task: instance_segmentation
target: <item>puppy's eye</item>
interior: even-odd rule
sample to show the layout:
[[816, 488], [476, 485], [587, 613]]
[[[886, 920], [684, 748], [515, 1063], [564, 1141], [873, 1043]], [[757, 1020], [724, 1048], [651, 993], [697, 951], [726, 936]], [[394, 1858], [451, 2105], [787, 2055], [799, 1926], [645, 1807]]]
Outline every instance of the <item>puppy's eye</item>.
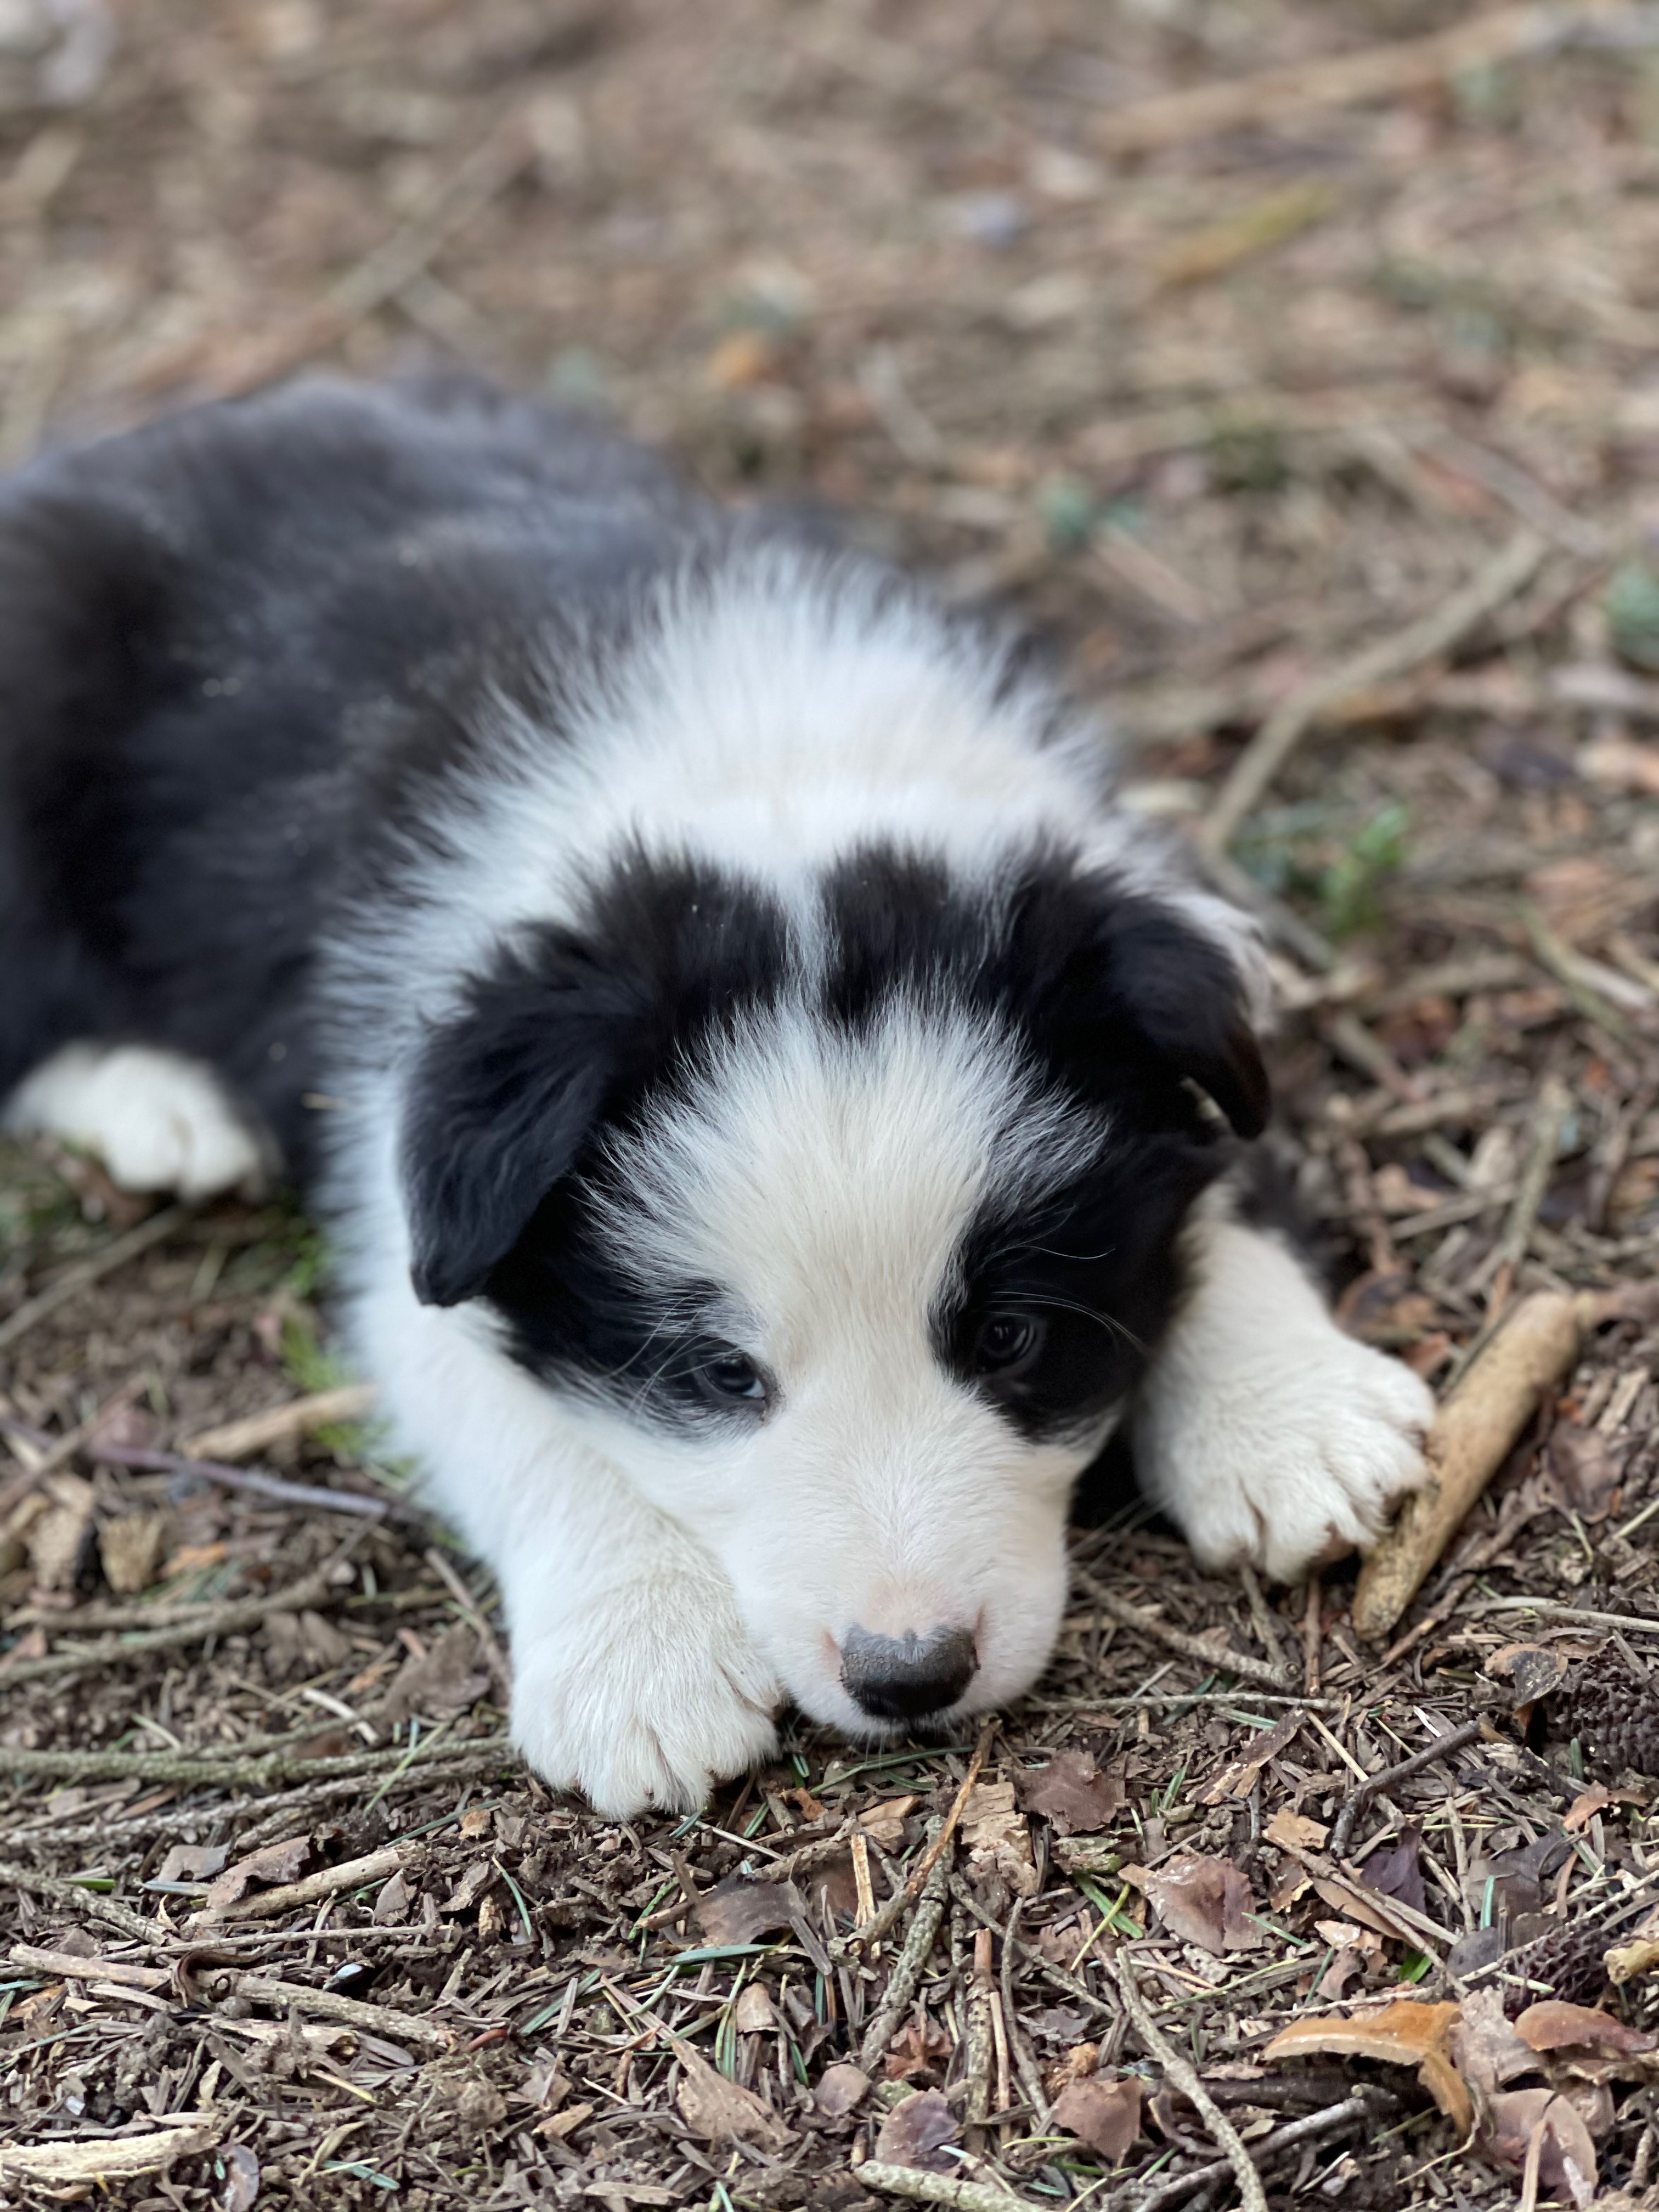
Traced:
[[727, 1406], [738, 1405], [763, 1406], [768, 1395], [765, 1380], [756, 1364], [740, 1352], [720, 1354], [705, 1362], [696, 1371], [696, 1381], [702, 1393], [713, 1403]]
[[975, 1363], [981, 1373], [1012, 1376], [1031, 1364], [1042, 1347], [1045, 1325], [1031, 1316], [1014, 1314], [992, 1314], [982, 1324], [975, 1346]]

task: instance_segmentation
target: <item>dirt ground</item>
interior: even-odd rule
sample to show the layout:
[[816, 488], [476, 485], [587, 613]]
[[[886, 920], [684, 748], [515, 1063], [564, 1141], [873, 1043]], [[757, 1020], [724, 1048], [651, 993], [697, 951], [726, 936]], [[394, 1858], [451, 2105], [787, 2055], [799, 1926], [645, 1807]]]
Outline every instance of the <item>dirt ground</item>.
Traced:
[[1273, 1056], [1305, 1203], [1328, 1233], [1350, 1325], [1446, 1387], [1534, 1291], [1593, 1292], [1578, 1345], [1404, 1619], [1367, 1640], [1352, 1562], [1291, 1592], [1197, 1576], [1178, 1542], [1132, 1509], [1079, 1538], [1077, 1603], [1041, 1688], [981, 1740], [869, 1758], [798, 1726], [781, 1759], [686, 1820], [600, 1821], [529, 1783], [506, 1751], [493, 1594], [337, 1407], [254, 1447], [203, 1433], [344, 1382], [329, 1358], [325, 1255], [284, 1205], [152, 1210], [71, 1157], [0, 1153], [0, 2202], [178, 2207], [868, 2207], [897, 2201], [1194, 2208], [1304, 2196], [1340, 2207], [1659, 2206], [1659, 24], [1653, 8], [1595, 2], [1483, 13], [1415, 0], [222, 0], [0, 3], [0, 456], [324, 360], [361, 372], [457, 358], [615, 412], [729, 494], [830, 501], [960, 598], [1006, 597], [1052, 629], [1121, 732], [1131, 802], [1177, 824], [1264, 915], [1286, 1008]]

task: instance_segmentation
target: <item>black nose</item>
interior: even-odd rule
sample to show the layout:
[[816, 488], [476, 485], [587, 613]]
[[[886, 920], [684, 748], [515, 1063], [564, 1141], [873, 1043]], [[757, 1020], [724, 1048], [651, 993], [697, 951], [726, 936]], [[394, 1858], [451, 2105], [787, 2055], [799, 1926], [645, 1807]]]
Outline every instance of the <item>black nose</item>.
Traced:
[[893, 1720], [917, 1718], [953, 1705], [966, 1689], [978, 1662], [973, 1636], [967, 1629], [939, 1627], [924, 1638], [912, 1632], [899, 1638], [875, 1635], [854, 1626], [842, 1640], [843, 1685], [856, 1703], [872, 1717]]

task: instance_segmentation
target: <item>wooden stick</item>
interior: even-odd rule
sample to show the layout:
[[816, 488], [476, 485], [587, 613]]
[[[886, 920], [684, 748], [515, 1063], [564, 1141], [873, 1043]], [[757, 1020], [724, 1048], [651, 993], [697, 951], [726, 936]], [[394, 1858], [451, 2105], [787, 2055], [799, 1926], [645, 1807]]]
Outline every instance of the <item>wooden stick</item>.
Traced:
[[179, 1449], [185, 1459], [240, 1462], [298, 1434], [307, 1434], [330, 1425], [359, 1421], [373, 1409], [378, 1394], [371, 1384], [352, 1384], [307, 1395], [242, 1419], [211, 1428], [185, 1440]]
[[95, 1254], [66, 1268], [55, 1283], [21, 1306], [0, 1325], [0, 1350], [9, 1349], [31, 1328], [103, 1277], [170, 1237], [189, 1218], [188, 1208], [175, 1206], [161, 1210]]
[[1199, 137], [1304, 118], [1310, 112], [1392, 99], [1466, 73], [1562, 46], [1637, 15], [1638, 10], [1616, 0], [1578, 0], [1578, 5], [1525, 4], [1497, 9], [1432, 33], [1170, 93], [1108, 111], [1092, 125], [1093, 143], [1109, 155], [1146, 153]]
[[1291, 1687], [1285, 1669], [1269, 1662], [1210, 1644], [1143, 1613], [1097, 1583], [1087, 1571], [1073, 1564], [1073, 1578], [1091, 1602], [1118, 1624], [1142, 1634], [1167, 1649], [1216, 1672], [1229, 1672], [1242, 1679], [1283, 1691]]
[[1431, 1476], [1422, 1489], [1408, 1497], [1397, 1519], [1364, 1562], [1352, 1611], [1355, 1632], [1366, 1639], [1379, 1640], [1391, 1632], [1461, 1523], [1525, 1428], [1544, 1396], [1565, 1375], [1578, 1355], [1584, 1334], [1602, 1316], [1601, 1302], [1588, 1294], [1548, 1291], [1534, 1293], [1511, 1310], [1437, 1413], [1425, 1448]]
[[356, 1859], [326, 1867], [294, 1881], [253, 1893], [224, 1905], [206, 1906], [191, 1924], [204, 1927], [252, 1917], [270, 1918], [337, 1894], [343, 1889], [361, 1887], [388, 1878], [401, 1869], [410, 1856], [410, 1845], [397, 1843]]
[[1168, 2079], [1193, 2104], [1232, 2169], [1245, 2212], [1269, 2212], [1261, 2179], [1241, 2136], [1209, 2095], [1194, 2064], [1172, 2045], [1155, 2022], [1140, 1990], [1127, 1951], [1120, 1951], [1114, 1963], [1114, 1972], [1125, 2008], [1146, 2051], [1163, 2069]]
[[1302, 739], [1328, 708], [1347, 694], [1365, 690], [1452, 651], [1480, 623], [1529, 583], [1548, 550], [1546, 541], [1529, 528], [1517, 532], [1463, 588], [1393, 635], [1376, 642], [1298, 687], [1263, 723], [1235, 764], [1201, 830], [1201, 842], [1209, 852], [1222, 854]]

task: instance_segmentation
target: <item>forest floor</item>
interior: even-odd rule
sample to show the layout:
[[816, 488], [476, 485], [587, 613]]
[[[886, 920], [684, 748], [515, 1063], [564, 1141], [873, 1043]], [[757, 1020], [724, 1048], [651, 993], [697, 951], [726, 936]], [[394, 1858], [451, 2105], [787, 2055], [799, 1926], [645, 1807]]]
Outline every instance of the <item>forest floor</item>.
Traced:
[[779, 1760], [684, 1820], [601, 1821], [527, 1779], [506, 1749], [493, 1589], [419, 1512], [366, 1426], [307, 1414], [238, 1457], [252, 1488], [191, 1473], [204, 1432], [337, 1385], [318, 1240], [285, 1206], [150, 1209], [70, 1156], [0, 1153], [0, 2203], [187, 2207], [867, 2207], [897, 2201], [1195, 2208], [1292, 2195], [1343, 2207], [1659, 2206], [1659, 1329], [1647, 1291], [1659, 1261], [1659, 27], [1653, 8], [1601, 2], [1480, 12], [1419, 0], [125, 0], [111, 27], [90, 0], [0, 5], [0, 459], [322, 361], [360, 372], [455, 360], [611, 411], [728, 495], [828, 500], [958, 598], [1003, 597], [1053, 630], [1121, 734], [1130, 802], [1188, 834], [1263, 913], [1285, 1006], [1273, 1060], [1306, 1204], [1331, 1235], [1348, 1324], [1446, 1388], [1500, 1320], [1551, 1288], [1596, 1294], [1577, 1349], [1405, 1617], [1367, 1642], [1351, 1562], [1291, 1592], [1200, 1575], [1172, 1536], [1134, 1511], [1079, 1538], [1076, 1604], [1041, 1687], [981, 1738], [871, 1758], [799, 1725]]

